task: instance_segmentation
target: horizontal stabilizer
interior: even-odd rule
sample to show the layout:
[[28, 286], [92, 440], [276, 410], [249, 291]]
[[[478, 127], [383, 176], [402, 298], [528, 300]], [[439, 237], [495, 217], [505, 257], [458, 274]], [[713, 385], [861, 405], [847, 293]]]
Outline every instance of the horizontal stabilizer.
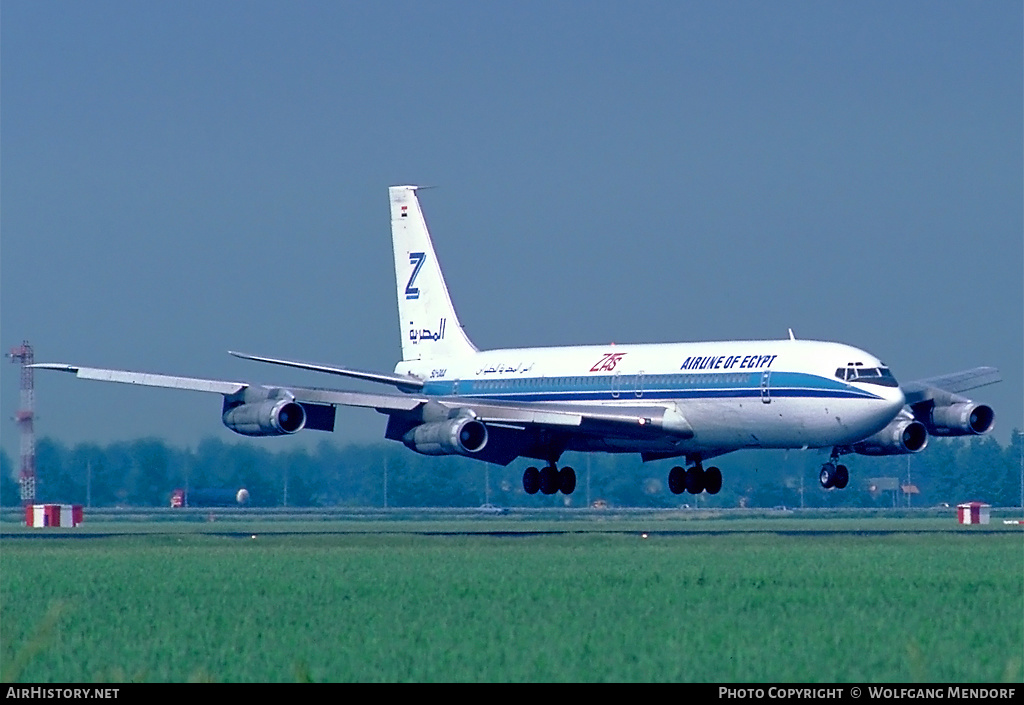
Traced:
[[257, 356], [233, 351], [229, 351], [229, 354], [243, 359], [337, 375], [374, 382], [393, 385], [400, 388], [413, 389], [421, 389], [424, 385], [424, 381], [413, 376], [383, 373], [305, 362]]
[[913, 404], [933, 398], [935, 389], [955, 394], [1002, 381], [999, 369], [991, 367], [978, 367], [972, 369], [910, 382], [901, 385], [908, 404]]

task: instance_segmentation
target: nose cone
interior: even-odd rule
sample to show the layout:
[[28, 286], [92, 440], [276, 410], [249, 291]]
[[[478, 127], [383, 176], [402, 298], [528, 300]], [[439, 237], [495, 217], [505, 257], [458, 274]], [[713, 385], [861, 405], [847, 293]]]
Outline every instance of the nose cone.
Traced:
[[884, 409], [884, 413], [888, 416], [888, 421], [893, 418], [904, 408], [906, 401], [905, 395], [899, 386], [885, 388], [880, 395], [883, 399], [882, 405]]
[[897, 386], [881, 388], [877, 385], [864, 385], [865, 391], [869, 391], [874, 396], [860, 405], [860, 413], [857, 418], [857, 424], [850, 424], [850, 430], [854, 431], [853, 435], [859, 435], [857, 441], [877, 433], [888, 426], [903, 410], [905, 402], [904, 392]]
[[886, 388], [885, 398], [896, 407], [897, 410], [902, 408], [906, 403], [906, 399], [904, 393], [900, 387], [896, 386], [891, 388]]

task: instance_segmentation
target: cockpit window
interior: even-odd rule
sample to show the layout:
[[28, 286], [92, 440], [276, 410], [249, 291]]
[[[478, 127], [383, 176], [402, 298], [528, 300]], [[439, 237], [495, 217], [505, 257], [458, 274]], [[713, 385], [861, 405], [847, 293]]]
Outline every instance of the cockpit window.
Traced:
[[883, 386], [894, 387], [898, 386], [898, 382], [887, 367], [866, 367], [858, 365], [852, 365], [844, 368], [838, 368], [836, 371], [836, 377], [841, 380], [882, 385]]

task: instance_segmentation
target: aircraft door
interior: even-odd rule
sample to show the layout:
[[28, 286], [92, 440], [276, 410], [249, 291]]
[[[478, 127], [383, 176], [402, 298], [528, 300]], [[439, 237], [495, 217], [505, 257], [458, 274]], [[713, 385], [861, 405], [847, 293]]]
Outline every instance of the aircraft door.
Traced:
[[638, 399], [643, 396], [644, 377], [644, 373], [641, 369], [637, 374], [635, 378], [635, 395]]
[[613, 398], [619, 398], [620, 382], [620, 372], [616, 372], [612, 374], [611, 383], [611, 393]]
[[761, 381], [761, 399], [763, 403], [768, 404], [771, 402], [770, 391], [770, 377], [771, 373], [769, 369], [762, 372]]

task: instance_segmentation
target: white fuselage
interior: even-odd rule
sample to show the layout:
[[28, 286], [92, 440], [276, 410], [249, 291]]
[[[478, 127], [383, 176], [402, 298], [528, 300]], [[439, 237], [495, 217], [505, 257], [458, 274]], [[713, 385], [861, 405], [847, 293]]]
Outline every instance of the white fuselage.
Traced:
[[626, 439], [602, 439], [600, 449], [627, 452], [639, 450], [722, 451], [743, 448], [790, 448], [835, 446], [856, 442], [884, 428], [902, 409], [905, 399], [898, 385], [842, 380], [836, 372], [854, 364], [868, 368], [885, 368], [877, 358], [859, 349], [838, 343], [797, 340], [766, 340], [509, 349], [484, 351], [452, 359], [415, 360], [399, 362], [396, 372], [425, 378], [425, 394], [544, 404], [618, 407], [663, 406], [682, 414], [696, 432], [690, 440], [672, 442], [671, 446], [650, 442], [640, 446]]

